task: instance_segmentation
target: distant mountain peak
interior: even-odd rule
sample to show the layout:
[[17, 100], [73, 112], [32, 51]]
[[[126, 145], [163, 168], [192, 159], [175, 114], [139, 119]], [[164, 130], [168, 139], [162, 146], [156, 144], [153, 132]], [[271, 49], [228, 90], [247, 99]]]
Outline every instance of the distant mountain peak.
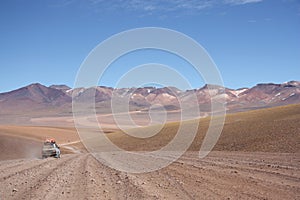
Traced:
[[[71, 108], [72, 98], [83, 102], [87, 99], [95, 98], [95, 104], [100, 103], [99, 107], [106, 109], [110, 109], [112, 96], [117, 97], [118, 101], [130, 99], [130, 104], [136, 110], [147, 110], [152, 105], [159, 104], [169, 109], [179, 109], [179, 101], [185, 101], [190, 105], [192, 109], [197, 106], [206, 112], [210, 112], [210, 107], [211, 99], [221, 99], [225, 97], [227, 104], [227, 108], [228, 112], [235, 112], [245, 110], [291, 104], [300, 103], [300, 81], [290, 81], [282, 84], [266, 83], [258, 84], [251, 88], [228, 89], [222, 86], [207, 84], [201, 88], [184, 91], [174, 87], [166, 87], [158, 88], [154, 87], [124, 88], [114, 88], [102, 86], [98, 86], [86, 88], [71, 88], [65, 85], [52, 85], [47, 87], [39, 83], [34, 83], [16, 90], [0, 94], [0, 106], [2, 110], [9, 114], [12, 109], [22, 113], [27, 110], [36, 109], [53, 109], [53, 106], [57, 107], [63, 106], [67, 108]], [[191, 98], [196, 94], [197, 99]]]
[[225, 87], [223, 86], [213, 84], [206, 84], [201, 88], [199, 89], [220, 89]]
[[291, 81], [281, 84], [286, 87], [292, 87], [290, 86], [296, 87], [300, 87], [300, 81]]
[[39, 83], [32, 83], [32, 84], [22, 87], [25, 88], [30, 88], [43, 87], [47, 87]]
[[48, 86], [51, 88], [60, 90], [64, 90], [64, 91], [72, 89], [68, 86], [63, 84], [57, 84], [59, 85], [54, 85]]

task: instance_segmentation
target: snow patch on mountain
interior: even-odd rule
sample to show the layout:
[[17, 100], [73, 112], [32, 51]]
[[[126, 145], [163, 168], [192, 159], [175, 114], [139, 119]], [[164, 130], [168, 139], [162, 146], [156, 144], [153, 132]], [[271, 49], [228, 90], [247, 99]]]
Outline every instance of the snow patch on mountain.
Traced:
[[290, 97], [295, 95], [295, 93], [292, 93], [289, 95]]
[[276, 94], [275, 97], [280, 96], [282, 94], [280, 92]]
[[233, 90], [230, 92], [237, 97], [239, 97], [241, 93], [242, 93], [248, 90], [247, 88], [243, 88], [245, 89]]

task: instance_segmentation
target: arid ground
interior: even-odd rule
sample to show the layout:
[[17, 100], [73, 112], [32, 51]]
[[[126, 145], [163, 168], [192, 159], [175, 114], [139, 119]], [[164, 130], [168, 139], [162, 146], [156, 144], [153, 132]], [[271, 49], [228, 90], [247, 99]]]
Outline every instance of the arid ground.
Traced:
[[[181, 158], [165, 168], [153, 172], [137, 174], [122, 172], [109, 168], [94, 158], [92, 154], [87, 151], [81, 142], [76, 130], [72, 125], [70, 119], [52, 119], [53, 124], [44, 127], [45, 119], [34, 119], [35, 124], [26, 126], [16, 125], [0, 125], [0, 199], [111, 199], [300, 199], [300, 104], [227, 115], [225, 125], [221, 137], [211, 153], [203, 159], [199, 159], [198, 153], [210, 120], [206, 118], [186, 122], [186, 131], [188, 131], [188, 123], [199, 123], [198, 134], [189, 149]], [[168, 123], [157, 135], [146, 139], [133, 138], [123, 133], [107, 121], [107, 128], [104, 133], [118, 146], [129, 151], [151, 151], [159, 149], [168, 143], [175, 135], [180, 123], [172, 122]], [[53, 136], [61, 147], [62, 155], [60, 159], [51, 158], [40, 159], [42, 140]], [[154, 128], [150, 127], [135, 130], [139, 132], [147, 131]]]

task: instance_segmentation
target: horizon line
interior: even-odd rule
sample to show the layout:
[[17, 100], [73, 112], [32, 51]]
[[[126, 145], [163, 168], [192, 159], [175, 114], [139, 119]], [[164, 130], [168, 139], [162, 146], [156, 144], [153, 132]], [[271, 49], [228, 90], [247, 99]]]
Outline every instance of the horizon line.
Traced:
[[[135, 86], [129, 87], [115, 88], [110, 86], [102, 85], [98, 85], [86, 87], [77, 87], [80, 88], [85, 88], [102, 87], [114, 89], [126, 89], [137, 88], [135, 89], [142, 88], [153, 88], [157, 89], [166, 88], [175, 88], [182, 91], [189, 91], [197, 89], [199, 89], [209, 86], [207, 85], [214, 86], [222, 87], [224, 88], [233, 90], [248, 89], [249, 89], [258, 85], [265, 85], [270, 84], [279, 85], [288, 83], [293, 82], [300, 82], [300, 80], [289, 80], [291, 81], [279, 82], [281, 83], [269, 82], [265, 82], [255, 83], [257, 84], [251, 87], [245, 87], [233, 88], [229, 88], [225, 86], [215, 85], [217, 84], [211, 84], [207, 83], [200, 87], [188, 89], [181, 89], [174, 86], [169, 86], [159, 87], [151, 86], [137, 87]], [[33, 85], [41, 85], [49, 88], [52, 86], [65, 86], [71, 89], [77, 89], [72, 87], [71, 87], [66, 84], [50, 84], [52, 85], [43, 84], [39, 82], [35, 82], [24, 86], [18, 87], [18, 88], [6, 91], [0, 91], [0, 94], [7, 93], [17, 90]]]

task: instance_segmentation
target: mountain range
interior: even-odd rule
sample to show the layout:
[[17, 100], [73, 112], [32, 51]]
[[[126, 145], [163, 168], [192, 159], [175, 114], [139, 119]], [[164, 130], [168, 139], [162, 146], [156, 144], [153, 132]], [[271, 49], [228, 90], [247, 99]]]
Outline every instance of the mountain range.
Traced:
[[[167, 110], [171, 111], [180, 109], [179, 99], [188, 102], [191, 107], [198, 106], [202, 112], [210, 112], [210, 108], [211, 98], [217, 98], [222, 95], [226, 100], [226, 106], [227, 112], [237, 112], [245, 110], [250, 110], [268, 107], [272, 107], [290, 104], [295, 104], [300, 103], [300, 81], [291, 81], [280, 84], [268, 83], [258, 84], [252, 88], [230, 89], [219, 86], [207, 85], [197, 89], [184, 91], [174, 87], [154, 88], [156, 87], [130, 88], [115, 88], [101, 86], [86, 88], [71, 88], [65, 85], [52, 85], [48, 87], [40, 84], [36, 83], [8, 92], [0, 93], [0, 115], [10, 115], [32, 113], [42, 113], [46, 116], [53, 115], [70, 115], [72, 112], [72, 97], [76, 100], [84, 102], [84, 99], [96, 98], [95, 99], [97, 113], [107, 113], [111, 112], [111, 100], [113, 96], [121, 102], [129, 98], [130, 109], [135, 111], [140, 110], [146, 110], [155, 104], [160, 104]], [[192, 100], [191, 95], [196, 95], [196, 100]]]

